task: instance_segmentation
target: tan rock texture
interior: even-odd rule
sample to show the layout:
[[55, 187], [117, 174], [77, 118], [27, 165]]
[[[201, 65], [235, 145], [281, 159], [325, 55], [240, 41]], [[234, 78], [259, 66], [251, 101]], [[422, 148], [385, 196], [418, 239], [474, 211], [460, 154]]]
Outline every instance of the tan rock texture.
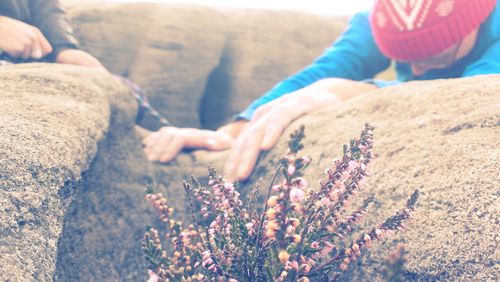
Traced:
[[[129, 94], [127, 89], [105, 74], [80, 68], [33, 64], [0, 67], [0, 248], [0, 280], [21, 281], [33, 280], [44, 281], [50, 280], [55, 269], [58, 240], [63, 227], [63, 219], [74, 194], [82, 186], [81, 179], [82, 173], [89, 168], [97, 150], [97, 142], [103, 138], [108, 128], [113, 109], [108, 101], [114, 99], [118, 101], [123, 98], [119, 94]], [[133, 114], [132, 103], [128, 111]]]
[[[407, 280], [474, 281], [495, 281], [498, 277], [500, 255], [498, 251], [499, 237], [499, 194], [500, 180], [498, 175], [500, 154], [500, 75], [460, 79], [410, 83], [373, 92], [349, 101], [340, 107], [304, 117], [290, 126], [288, 133], [303, 124], [307, 127], [304, 153], [313, 159], [307, 178], [314, 183], [323, 176], [323, 172], [331, 163], [333, 158], [340, 156], [342, 144], [347, 144], [351, 138], [358, 136], [366, 121], [375, 126], [374, 160], [369, 170], [372, 174], [367, 191], [375, 194], [377, 201], [367, 222], [371, 223], [380, 222], [396, 210], [402, 208], [406, 200], [416, 188], [421, 192], [418, 208], [407, 229], [398, 240], [403, 240], [408, 253]], [[262, 158], [252, 178], [252, 182], [259, 178], [270, 179], [277, 160], [285, 151], [287, 138], [282, 138], [279, 145]], [[376, 266], [381, 263], [387, 254], [375, 252]], [[358, 277], [358, 281], [380, 279], [378, 275]]]
[[[218, 9], [210, 7], [181, 4], [161, 5], [136, 3], [108, 5], [82, 5], [69, 2], [68, 9], [77, 35], [83, 48], [96, 56], [113, 72], [130, 78], [147, 91], [151, 101], [161, 113], [178, 126], [216, 128], [227, 122], [251, 102], [273, 86], [277, 81], [299, 70], [321, 54], [345, 28], [346, 19], [293, 12], [268, 11], [262, 10]], [[143, 124], [150, 128], [157, 128], [159, 124], [148, 118]]]

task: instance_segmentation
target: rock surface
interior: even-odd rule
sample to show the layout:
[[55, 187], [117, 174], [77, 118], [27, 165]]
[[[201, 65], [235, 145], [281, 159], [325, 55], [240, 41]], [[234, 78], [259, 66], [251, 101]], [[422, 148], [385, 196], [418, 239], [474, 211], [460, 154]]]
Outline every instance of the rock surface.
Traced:
[[[128, 77], [141, 86], [147, 91], [151, 101], [163, 115], [178, 126], [216, 128], [229, 121], [231, 117], [244, 109], [251, 102], [273, 86], [278, 80], [299, 70], [324, 51], [345, 27], [345, 19], [300, 13], [259, 10], [223, 9], [181, 4], [163, 5], [132, 3], [128, 4], [82, 5], [78, 2], [70, 4], [68, 8], [77, 35], [83, 48], [96, 56], [113, 72]], [[150, 128], [156, 128], [161, 125], [148, 118], [143, 124]]]
[[34, 280], [45, 281], [52, 279], [56, 261], [58, 240], [62, 230], [65, 213], [75, 192], [81, 185], [81, 174], [88, 169], [97, 151], [97, 142], [103, 138], [108, 127], [108, 121], [111, 115], [110, 100], [129, 91], [105, 74], [80, 68], [42, 65], [1, 66], [0, 74], [0, 146], [0, 277], [18, 281]]
[[[404, 202], [416, 188], [421, 194], [418, 207], [408, 228], [402, 235], [408, 255], [407, 271], [408, 279], [452, 281], [493, 281], [498, 278], [499, 266], [499, 194], [500, 180], [498, 175], [500, 154], [500, 76], [484, 76], [472, 78], [410, 83], [373, 92], [349, 101], [337, 109], [328, 110], [302, 118], [291, 125], [286, 135], [303, 123], [306, 127], [305, 147], [303, 154], [312, 157], [313, 161], [308, 174], [309, 183], [316, 183], [334, 158], [340, 156], [342, 144], [347, 144], [350, 139], [359, 135], [366, 121], [375, 126], [374, 160], [369, 170], [372, 175], [369, 179], [367, 192], [374, 193], [377, 201], [367, 222], [379, 222], [404, 206]], [[261, 160], [252, 179], [270, 179], [277, 160], [285, 151], [287, 138], [282, 138], [279, 145]], [[384, 258], [388, 255], [378, 252], [373, 257]], [[363, 278], [371, 281], [375, 277]]]

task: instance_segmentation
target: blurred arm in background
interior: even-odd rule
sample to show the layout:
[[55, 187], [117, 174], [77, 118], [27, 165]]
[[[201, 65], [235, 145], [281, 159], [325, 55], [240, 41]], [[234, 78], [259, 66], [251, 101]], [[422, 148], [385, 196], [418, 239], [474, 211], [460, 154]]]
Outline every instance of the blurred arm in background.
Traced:
[[43, 59], [52, 60], [57, 63], [81, 65], [82, 66], [104, 68], [100, 62], [88, 53], [78, 49], [78, 43], [64, 12], [58, 0], [2, 0], [0, 3], [0, 49], [10, 57], [15, 60], [22, 60], [26, 61]]
[[82, 66], [104, 68], [98, 60], [86, 52], [78, 49], [78, 43], [73, 34], [73, 31], [61, 6], [58, 0], [30, 0], [30, 9], [32, 16], [32, 23], [39, 28], [53, 46], [53, 58], [56, 63], [80, 65]]

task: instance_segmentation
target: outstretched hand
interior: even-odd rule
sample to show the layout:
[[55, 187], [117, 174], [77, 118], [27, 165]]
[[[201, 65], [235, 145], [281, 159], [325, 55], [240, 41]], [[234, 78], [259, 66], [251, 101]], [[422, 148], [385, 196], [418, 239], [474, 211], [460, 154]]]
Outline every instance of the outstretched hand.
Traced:
[[0, 16], [0, 50], [6, 53], [12, 58], [33, 59], [40, 59], [46, 56], [52, 52], [52, 47], [46, 38], [38, 28], [20, 21], [4, 16]]
[[249, 177], [256, 163], [261, 151], [265, 151], [270, 149], [276, 144], [283, 133], [292, 122], [303, 115], [326, 108], [334, 106], [351, 97], [377, 88], [375, 86], [363, 83], [341, 79], [324, 79], [302, 89], [280, 97], [258, 108], [255, 112], [251, 120], [244, 125], [226, 162], [224, 170], [224, 176], [228, 181], [244, 180]]
[[234, 141], [232, 137], [224, 132], [220, 132], [190, 128], [164, 127], [159, 130], [159, 131], [152, 133], [143, 140], [144, 150], [148, 159], [147, 160], [165, 163], [170, 161], [183, 149], [205, 149], [211, 151], [218, 151], [227, 149], [231, 147]]

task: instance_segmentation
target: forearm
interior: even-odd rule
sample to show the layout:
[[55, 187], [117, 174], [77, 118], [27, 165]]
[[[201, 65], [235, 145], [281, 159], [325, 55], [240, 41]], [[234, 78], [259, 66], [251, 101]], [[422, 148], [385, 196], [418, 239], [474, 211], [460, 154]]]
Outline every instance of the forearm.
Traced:
[[377, 89], [377, 86], [367, 83], [347, 79], [335, 78], [328, 78], [319, 81], [312, 85], [311, 92], [321, 91], [330, 93], [338, 98], [342, 102], [354, 97]]
[[374, 41], [371, 31], [368, 19], [368, 12], [355, 15], [351, 20], [349, 26], [342, 36], [311, 65], [294, 75], [284, 80], [278, 84], [270, 91], [265, 94], [254, 102], [243, 112], [238, 116], [245, 119], [251, 119], [256, 109], [273, 100], [285, 95], [307, 88], [321, 80], [329, 78], [336, 78], [359, 81], [371, 78], [376, 74], [385, 69], [390, 65], [390, 60], [381, 53]]

